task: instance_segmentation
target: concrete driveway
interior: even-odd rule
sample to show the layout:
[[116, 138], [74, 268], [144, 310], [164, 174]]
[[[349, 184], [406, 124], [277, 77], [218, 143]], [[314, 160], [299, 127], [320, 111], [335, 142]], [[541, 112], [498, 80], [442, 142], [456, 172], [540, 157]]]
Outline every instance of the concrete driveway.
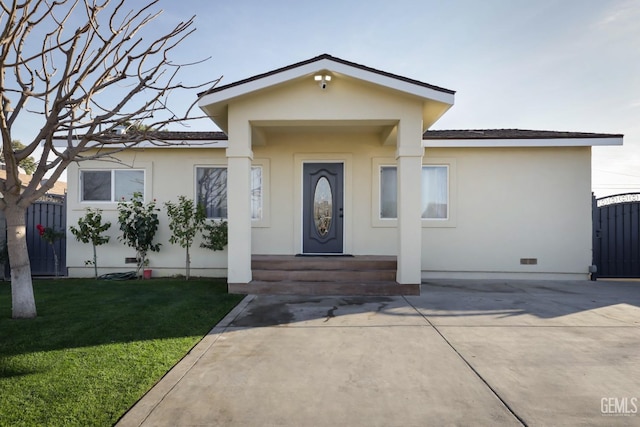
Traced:
[[424, 285], [420, 297], [315, 297], [249, 296], [119, 421], [118, 426], [368, 426], [519, 425], [537, 426], [612, 425], [640, 425], [640, 282], [433, 281]]

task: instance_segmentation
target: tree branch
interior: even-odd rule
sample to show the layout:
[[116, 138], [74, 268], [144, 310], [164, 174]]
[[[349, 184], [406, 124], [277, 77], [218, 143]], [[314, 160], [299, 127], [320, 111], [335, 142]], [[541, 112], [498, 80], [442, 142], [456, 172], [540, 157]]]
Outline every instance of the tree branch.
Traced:
[[[141, 4], [133, 0], [26, 0], [22, 2], [2, 3], [0, 15], [0, 132], [7, 166], [7, 178], [0, 181], [0, 189], [15, 196], [11, 202], [26, 206], [41, 197], [56, 181], [72, 162], [103, 159], [112, 161], [118, 152], [131, 148], [150, 138], [148, 132], [128, 133], [126, 141], [114, 134], [114, 129], [126, 122], [142, 122], [152, 131], [174, 123], [185, 123], [204, 116], [191, 117], [193, 102], [183, 114], [171, 101], [177, 92], [204, 88], [217, 83], [220, 79], [199, 83], [184, 83], [178, 80], [184, 67], [202, 63], [178, 64], [171, 60], [177, 46], [184, 44], [193, 31], [194, 17], [178, 23], [163, 35], [149, 38], [147, 26], [158, 18], [163, 11], [156, 7], [160, 0], [152, 0]], [[12, 129], [28, 116], [32, 122], [34, 111], [42, 120], [34, 137], [22, 150], [15, 151], [10, 148]], [[23, 190], [17, 171], [17, 162], [33, 154], [39, 146], [43, 150], [30, 183]], [[69, 136], [65, 147], [55, 146], [54, 142], [62, 133]], [[40, 184], [45, 175], [50, 177], [45, 185]], [[80, 23], [75, 29], [71, 29], [73, 23]], [[136, 7], [127, 11], [129, 4]], [[6, 199], [0, 206], [6, 206]]]

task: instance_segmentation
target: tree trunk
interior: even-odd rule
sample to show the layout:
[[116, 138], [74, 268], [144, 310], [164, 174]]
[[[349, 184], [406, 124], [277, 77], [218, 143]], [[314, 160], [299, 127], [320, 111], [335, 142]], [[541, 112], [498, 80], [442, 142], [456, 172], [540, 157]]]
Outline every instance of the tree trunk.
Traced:
[[94, 272], [94, 276], [96, 280], [98, 279], [98, 275], [97, 258], [96, 246], [97, 245], [93, 244], [93, 258]]
[[190, 259], [189, 248], [187, 245], [186, 252], [186, 280], [188, 281], [190, 277]]
[[26, 209], [19, 206], [9, 205], [4, 209], [7, 225], [7, 234], [9, 258], [11, 273], [12, 305], [12, 316], [15, 319], [28, 318], [35, 318], [37, 314], [33, 289], [29, 256], [27, 247], [26, 234]]

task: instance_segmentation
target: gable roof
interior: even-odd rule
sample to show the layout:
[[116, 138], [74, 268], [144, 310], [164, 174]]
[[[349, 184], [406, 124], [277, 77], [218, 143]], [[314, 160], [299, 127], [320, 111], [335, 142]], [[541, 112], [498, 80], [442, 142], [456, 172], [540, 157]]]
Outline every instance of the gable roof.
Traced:
[[426, 83], [413, 79], [376, 69], [360, 64], [332, 56], [328, 54], [323, 54], [316, 57], [280, 68], [275, 70], [260, 74], [232, 83], [216, 87], [198, 94], [199, 97], [210, 94], [226, 90], [230, 88], [268, 77], [290, 70], [317, 62], [323, 60], [328, 60], [364, 71], [395, 79], [434, 90], [449, 94], [454, 95], [455, 91]]
[[431, 125], [454, 104], [454, 91], [409, 78], [386, 72], [335, 57], [327, 54], [323, 54], [313, 58], [244, 79], [236, 82], [213, 88], [199, 94], [198, 106], [224, 131], [228, 131], [228, 105], [235, 100], [285, 83], [311, 77], [319, 73], [327, 72], [336, 77], [345, 77], [366, 82], [421, 99], [423, 106], [423, 125], [426, 129]]

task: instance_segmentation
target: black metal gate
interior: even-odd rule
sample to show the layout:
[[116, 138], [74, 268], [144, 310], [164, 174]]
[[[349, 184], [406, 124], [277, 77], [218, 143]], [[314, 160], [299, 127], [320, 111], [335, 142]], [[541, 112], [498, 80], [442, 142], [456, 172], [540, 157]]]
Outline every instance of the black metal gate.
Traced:
[[640, 278], [640, 193], [626, 193], [593, 200], [593, 263], [597, 268], [596, 277], [617, 278]]
[[[57, 240], [53, 246], [51, 245], [40, 236], [37, 226], [51, 227], [58, 231], [66, 231], [66, 196], [48, 195], [33, 204], [27, 209], [26, 220], [26, 236], [32, 275], [37, 276], [45, 276], [66, 275], [66, 243], [64, 239]], [[58, 260], [58, 271], [56, 271], [54, 257], [54, 247]]]

